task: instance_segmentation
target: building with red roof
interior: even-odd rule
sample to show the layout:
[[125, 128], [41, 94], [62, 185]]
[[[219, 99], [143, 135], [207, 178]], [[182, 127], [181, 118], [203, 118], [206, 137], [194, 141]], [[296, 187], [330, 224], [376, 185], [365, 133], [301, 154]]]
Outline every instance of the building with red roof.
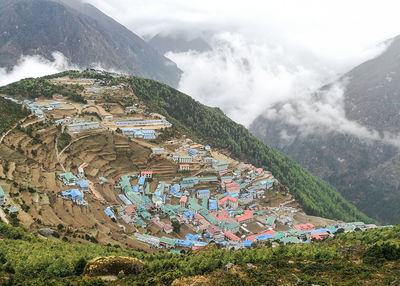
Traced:
[[153, 172], [151, 171], [141, 171], [140, 175], [141, 177], [152, 178], [153, 174]]
[[241, 240], [240, 238], [231, 232], [230, 231], [226, 231], [224, 234], [226, 238], [231, 240], [233, 241], [240, 242]]
[[182, 207], [186, 207], [186, 205], [188, 198], [187, 196], [182, 196], [180, 199], [180, 206]]
[[314, 225], [310, 223], [305, 223], [307, 224], [301, 224], [292, 226], [296, 229], [305, 231], [309, 230], [313, 230], [315, 227]]
[[276, 234], [275, 231], [271, 230], [269, 230], [267, 231], [253, 235], [247, 237], [246, 240], [251, 241], [253, 241], [257, 238], [255, 237], [261, 236], [267, 234], [271, 235], [272, 236]]
[[246, 223], [250, 222], [254, 220], [254, 216], [252, 212], [249, 210], [244, 210], [244, 214], [238, 217], [236, 217], [236, 220], [240, 223]]
[[329, 237], [329, 233], [327, 232], [322, 232], [320, 233], [313, 233], [312, 232], [311, 237], [316, 239], [317, 240], [322, 240], [328, 237]]
[[218, 201], [218, 207], [224, 207], [224, 208], [228, 206], [234, 209], [238, 208], [238, 199], [236, 198], [234, 198], [228, 195], [229, 196], [227, 196], [223, 198]]
[[179, 166], [179, 170], [182, 171], [189, 171], [190, 169], [190, 165], [188, 164], [180, 164]]

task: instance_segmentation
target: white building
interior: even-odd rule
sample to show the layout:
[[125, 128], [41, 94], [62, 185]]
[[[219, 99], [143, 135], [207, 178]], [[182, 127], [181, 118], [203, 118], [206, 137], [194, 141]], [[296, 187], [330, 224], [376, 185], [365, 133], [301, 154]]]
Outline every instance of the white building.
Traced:
[[145, 234], [135, 234], [137, 240], [148, 244], [154, 247], [159, 247], [160, 243], [160, 239], [157, 237]]
[[226, 162], [222, 162], [214, 160], [212, 165], [215, 170], [217, 171], [221, 171], [226, 170], [228, 169], [228, 165], [230, 165]]
[[100, 128], [100, 123], [98, 122], [80, 121], [68, 125], [66, 126], [68, 131], [73, 132], [80, 132], [80, 131], [96, 129]]
[[192, 163], [193, 161], [193, 157], [189, 156], [180, 156], [178, 161], [180, 162], [178, 163]]
[[166, 152], [164, 148], [152, 148], [152, 154], [165, 154]]

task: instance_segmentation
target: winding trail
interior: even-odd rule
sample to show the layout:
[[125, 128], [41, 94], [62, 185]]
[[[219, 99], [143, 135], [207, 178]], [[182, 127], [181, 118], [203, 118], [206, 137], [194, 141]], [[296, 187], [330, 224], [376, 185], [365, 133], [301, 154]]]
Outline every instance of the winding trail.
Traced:
[[0, 144], [1, 144], [6, 136], [14, 129], [19, 125], [23, 123], [28, 117], [24, 117], [26, 118], [23, 118], [16, 123], [12, 126], [4, 133], [3, 134], [0, 139]]
[[65, 168], [63, 164], [60, 160], [60, 157], [64, 152], [67, 149], [74, 143], [82, 139], [92, 136], [92, 134], [88, 135], [86, 135], [75, 139], [73, 140], [59, 152], [58, 149], [58, 136], [57, 136], [55, 144], [55, 149], [57, 161], [60, 165], [62, 168], [64, 172], [66, 172]]

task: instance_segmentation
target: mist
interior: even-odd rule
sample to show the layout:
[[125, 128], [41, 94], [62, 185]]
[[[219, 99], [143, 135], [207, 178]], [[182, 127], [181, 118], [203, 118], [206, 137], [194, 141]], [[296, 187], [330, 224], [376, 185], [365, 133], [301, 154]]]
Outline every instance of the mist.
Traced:
[[[320, 87], [335, 80], [354, 66], [379, 54], [385, 49], [384, 41], [397, 35], [400, 22], [396, 12], [399, 5], [396, 1], [389, 1], [384, 5], [377, 1], [324, 1], [324, 3], [315, 0], [301, 1], [286, 0], [277, 2], [252, 0], [243, 2], [221, 0], [216, 2], [208, 0], [194, 3], [190, 1], [176, 0], [162, 2], [131, 0], [117, 0], [112, 3], [101, 0], [86, 0], [146, 39], [158, 34], [173, 36], [177, 34], [184, 34], [189, 38], [201, 36], [210, 44], [213, 50], [201, 53], [194, 51], [182, 53], [167, 52], [166, 56], [174, 61], [183, 72], [179, 89], [205, 104], [219, 107], [230, 117], [237, 122], [247, 126], [260, 114], [269, 112], [274, 106], [288, 102], [302, 102], [296, 108], [304, 108], [302, 114], [307, 115], [307, 110], [313, 108], [308, 96]], [[309, 130], [322, 123], [314, 116], [315, 122], [309, 117], [305, 119]], [[345, 116], [336, 105], [331, 107], [337, 116]], [[378, 15], [386, 15], [377, 21], [370, 21]], [[326, 101], [323, 106], [330, 105]]]
[[6, 85], [10, 83], [18, 81], [25, 78], [34, 77], [39, 77], [48, 75], [60, 72], [65, 70], [72, 69], [79, 69], [75, 66], [70, 64], [68, 60], [62, 53], [58, 52], [52, 52], [53, 61], [49, 60], [37, 55], [31, 56], [23, 56], [19, 59], [18, 64], [13, 67], [8, 73], [5, 68], [0, 68], [0, 86]]

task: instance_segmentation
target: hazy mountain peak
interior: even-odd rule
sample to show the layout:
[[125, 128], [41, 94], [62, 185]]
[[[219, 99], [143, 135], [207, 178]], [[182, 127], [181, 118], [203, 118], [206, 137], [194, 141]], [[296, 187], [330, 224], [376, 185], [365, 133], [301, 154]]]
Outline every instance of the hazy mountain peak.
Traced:
[[0, 66], [10, 69], [17, 63], [21, 56], [32, 55], [38, 55], [48, 59], [52, 59], [51, 54], [55, 51], [61, 52], [73, 64], [84, 67], [100, 66], [104, 68], [154, 79], [176, 86], [178, 84], [181, 72], [173, 62], [163, 56], [139, 37], [125, 27], [103, 13], [93, 6], [76, 0], [72, 1], [29, 0], [7, 1], [0, 2]]

